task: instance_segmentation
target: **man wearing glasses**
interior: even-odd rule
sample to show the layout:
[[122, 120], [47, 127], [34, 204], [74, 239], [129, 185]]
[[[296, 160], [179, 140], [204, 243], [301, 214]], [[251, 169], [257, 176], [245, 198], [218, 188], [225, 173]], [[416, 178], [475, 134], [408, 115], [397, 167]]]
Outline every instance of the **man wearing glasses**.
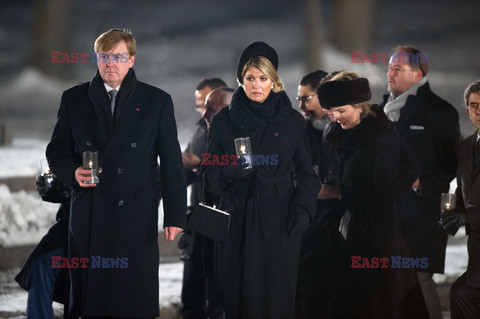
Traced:
[[466, 110], [470, 119], [477, 131], [462, 142], [459, 147], [459, 160], [457, 174], [457, 208], [442, 213], [442, 225], [447, 232], [454, 235], [460, 227], [465, 225], [468, 236], [468, 244], [469, 260], [466, 272], [454, 282], [450, 291], [451, 319], [464, 318], [480, 318], [480, 269], [480, 260], [478, 252], [480, 245], [480, 184], [477, 180], [480, 173], [480, 80], [469, 85], [464, 94], [464, 98], [467, 108]]
[[460, 138], [458, 113], [455, 108], [432, 92], [427, 77], [428, 67], [427, 56], [412, 46], [404, 45], [393, 48], [394, 53], [390, 59], [387, 76], [389, 94], [384, 96], [384, 101], [380, 105], [384, 110], [390, 120], [395, 123], [402, 141], [408, 146], [415, 156], [421, 168], [420, 176], [411, 181], [411, 191], [405, 193], [398, 201], [397, 208], [401, 224], [412, 251], [413, 257], [420, 258], [428, 257], [428, 268], [417, 271], [417, 273], [431, 319], [442, 318], [441, 307], [435, 284], [432, 278], [433, 273], [443, 273], [444, 269], [447, 235], [438, 225], [436, 218], [440, 211], [440, 200], [442, 192], [448, 192], [450, 183], [456, 174], [457, 156], [457, 146]]
[[[296, 313], [298, 317], [309, 318], [317, 318], [336, 317], [341, 315], [340, 308], [340, 301], [341, 291], [337, 288], [345, 286], [339, 283], [341, 275], [339, 264], [339, 246], [341, 234], [338, 232], [340, 211], [340, 200], [331, 198], [326, 200], [318, 199], [317, 204], [317, 211], [315, 219], [309, 228], [302, 236], [302, 242], [296, 304]], [[324, 137], [331, 121], [330, 117], [320, 104], [317, 94], [317, 90], [327, 73], [321, 70], [317, 70], [306, 75], [299, 82], [297, 99], [299, 103], [299, 108], [302, 112], [306, 120], [307, 134], [312, 152], [312, 165], [317, 166], [317, 173], [323, 184], [327, 183], [334, 187], [332, 151], [326, 144]]]

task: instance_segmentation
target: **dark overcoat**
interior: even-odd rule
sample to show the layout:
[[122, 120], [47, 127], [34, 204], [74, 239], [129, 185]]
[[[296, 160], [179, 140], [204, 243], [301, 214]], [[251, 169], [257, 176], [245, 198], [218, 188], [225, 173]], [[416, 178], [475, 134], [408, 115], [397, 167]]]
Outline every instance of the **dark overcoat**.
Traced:
[[[215, 155], [236, 154], [234, 139], [240, 137], [250, 137], [253, 154], [262, 156], [265, 161], [254, 166], [253, 172], [244, 177], [229, 181], [223, 175], [225, 165], [203, 165], [206, 185], [213, 194], [224, 198], [226, 210], [232, 213], [234, 229], [234, 237], [231, 241], [219, 242], [216, 250], [218, 263], [218, 278], [225, 309], [226, 318], [293, 318], [301, 235], [287, 237], [287, 229], [288, 219], [300, 214], [306, 214], [310, 220], [314, 219], [316, 200], [320, 187], [312, 166], [304, 119], [298, 112], [294, 111], [285, 92], [271, 93], [264, 104], [274, 104], [277, 114], [268, 120], [259, 118], [247, 105], [250, 101], [246, 96], [243, 90], [240, 86], [233, 95], [231, 105], [223, 109], [214, 116], [210, 132], [210, 139], [207, 152]], [[293, 175], [295, 170], [297, 184], [294, 188]]]
[[[402, 146], [395, 128], [378, 107], [373, 106], [373, 114], [367, 115], [354, 129], [344, 130], [338, 123], [334, 123], [327, 136], [327, 141], [335, 147], [339, 165], [339, 182], [343, 209], [351, 213], [346, 242], [346, 249], [348, 256], [387, 258], [394, 256], [410, 257], [406, 243], [400, 231], [399, 222], [395, 215], [394, 206], [396, 196], [404, 185], [399, 182]], [[352, 269], [345, 274], [350, 282], [345, 292], [345, 299], [348, 303], [347, 309], [349, 317], [362, 318], [428, 318], [419, 282], [412, 269], [382, 269], [378, 268]]]
[[469, 258], [466, 275], [466, 283], [468, 287], [480, 288], [480, 254], [478, 254], [480, 247], [480, 160], [476, 160], [475, 147], [477, 136], [477, 132], [460, 143], [459, 150], [459, 159], [457, 175], [457, 207], [466, 208], [468, 222], [467, 227], [468, 242], [467, 245], [469, 254]]
[[[90, 258], [89, 268], [71, 269], [72, 292], [70, 308], [72, 315], [123, 317], [154, 317], [159, 315], [159, 294], [158, 271], [159, 258], [158, 241], [158, 221], [157, 161], [160, 156], [160, 171], [165, 213], [163, 227], [172, 226], [185, 228], [186, 218], [186, 186], [171, 97], [164, 91], [136, 80], [134, 70], [130, 69], [121, 86], [116, 101], [115, 113], [113, 118], [110, 109], [110, 101], [98, 71], [90, 83], [85, 83], [65, 91], [62, 97], [56, 125], [46, 153], [52, 172], [73, 190], [71, 203], [69, 231], [69, 257]], [[83, 151], [99, 151], [99, 165], [102, 169], [99, 185], [92, 188], [80, 188], [74, 177], [75, 170], [82, 165], [82, 155]], [[117, 262], [109, 262], [107, 258], [112, 258]], [[93, 264], [94, 259], [102, 262]]]
[[[428, 82], [416, 90], [416, 95], [410, 95], [401, 111], [399, 121], [395, 123], [401, 139], [410, 149], [419, 163], [421, 168], [420, 178], [421, 192], [420, 197], [412, 191], [406, 192], [404, 197], [399, 200], [398, 211], [402, 227], [409, 242], [414, 256], [420, 258], [428, 257], [428, 268], [424, 271], [440, 273], [444, 271], [447, 235], [438, 224], [437, 217], [440, 212], [440, 194], [448, 192], [450, 183], [455, 178], [457, 163], [457, 148], [460, 137], [458, 113], [453, 106], [436, 95], [431, 90]], [[379, 106], [383, 107], [387, 101], [389, 95], [385, 95], [383, 103]]]

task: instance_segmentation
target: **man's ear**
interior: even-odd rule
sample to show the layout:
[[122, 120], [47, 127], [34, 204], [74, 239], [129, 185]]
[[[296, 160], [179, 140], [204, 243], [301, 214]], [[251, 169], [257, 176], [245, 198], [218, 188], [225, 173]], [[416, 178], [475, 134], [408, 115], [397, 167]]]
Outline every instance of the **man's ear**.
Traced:
[[128, 62], [129, 64], [129, 68], [133, 67], [135, 58], [136, 57], [135, 55], [131, 57]]

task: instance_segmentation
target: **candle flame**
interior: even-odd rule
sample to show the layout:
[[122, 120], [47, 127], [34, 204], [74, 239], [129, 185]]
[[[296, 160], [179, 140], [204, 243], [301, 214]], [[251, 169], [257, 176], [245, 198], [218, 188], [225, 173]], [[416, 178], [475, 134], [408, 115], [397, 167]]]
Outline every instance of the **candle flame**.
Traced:
[[242, 154], [246, 153], [246, 148], [243, 144], [240, 148], [241, 153], [244, 153]]
[[89, 167], [90, 169], [93, 168], [93, 164], [92, 161], [89, 161]]

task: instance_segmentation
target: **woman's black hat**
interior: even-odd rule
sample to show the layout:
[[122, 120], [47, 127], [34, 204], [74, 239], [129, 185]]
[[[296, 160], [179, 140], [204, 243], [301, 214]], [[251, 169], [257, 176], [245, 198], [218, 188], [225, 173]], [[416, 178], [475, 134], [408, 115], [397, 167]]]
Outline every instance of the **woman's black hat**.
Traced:
[[371, 93], [368, 80], [365, 78], [358, 78], [358, 79], [342, 81], [331, 81], [323, 83], [318, 89], [317, 91], [318, 99], [323, 109], [328, 109], [345, 105], [351, 105], [371, 100]]
[[276, 51], [270, 46], [267, 43], [259, 41], [260, 42], [255, 42], [249, 45], [242, 53], [239, 59], [237, 69], [237, 78], [241, 83], [241, 74], [243, 67], [250, 59], [254, 57], [261, 56], [267, 58], [272, 64], [277, 71], [278, 69], [278, 56]]

